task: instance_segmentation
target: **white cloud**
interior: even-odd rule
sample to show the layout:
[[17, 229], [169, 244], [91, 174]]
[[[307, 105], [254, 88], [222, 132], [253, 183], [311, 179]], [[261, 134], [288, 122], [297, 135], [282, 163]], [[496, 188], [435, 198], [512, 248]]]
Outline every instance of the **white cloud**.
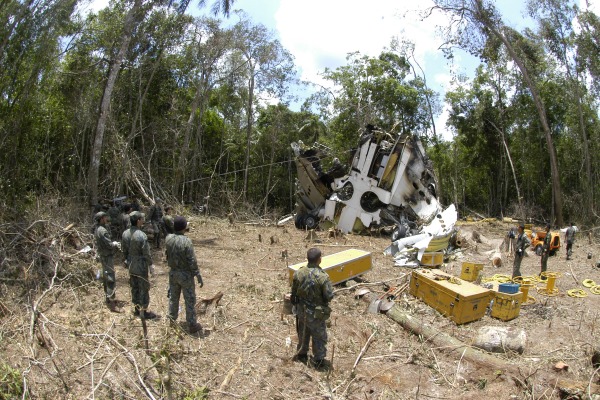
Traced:
[[[346, 63], [347, 53], [358, 51], [363, 55], [378, 56], [384, 48], [389, 46], [392, 37], [399, 36], [415, 43], [415, 54], [423, 69], [427, 67], [426, 54], [442, 57], [438, 48], [441, 41], [435, 37], [436, 16], [428, 18], [425, 22], [421, 21], [415, 8], [417, 1], [410, 5], [394, 0], [377, 0], [372, 2], [335, 0], [308, 0], [300, 2], [292, 0], [282, 0], [275, 15], [276, 27], [282, 43], [296, 58], [296, 63], [302, 70], [302, 80], [319, 81], [318, 75], [325, 67], [336, 68]], [[423, 10], [432, 4], [428, 0], [418, 2], [419, 10]]]

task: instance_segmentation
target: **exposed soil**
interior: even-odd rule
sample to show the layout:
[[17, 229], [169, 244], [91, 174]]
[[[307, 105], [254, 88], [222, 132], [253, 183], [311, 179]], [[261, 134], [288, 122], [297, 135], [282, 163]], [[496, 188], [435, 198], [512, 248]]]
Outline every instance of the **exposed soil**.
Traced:
[[[304, 261], [307, 248], [318, 245], [326, 256], [352, 247], [372, 252], [373, 269], [362, 277], [369, 282], [403, 283], [413, 270], [394, 266], [391, 257], [382, 254], [389, 243], [389, 237], [350, 235], [330, 239], [327, 232], [318, 232], [311, 242], [306, 232], [294, 229], [293, 222], [283, 227], [230, 221], [209, 217], [191, 218], [191, 232], [205, 285], [197, 290], [198, 299], [208, 299], [222, 291], [223, 299], [204, 308], [198, 319], [205, 329], [201, 335], [187, 335], [184, 322], [178, 330], [170, 327], [165, 318], [167, 307], [167, 269], [162, 252], [153, 250], [158, 273], [152, 282], [150, 309], [163, 316], [160, 320], [147, 321], [148, 350], [146, 350], [141, 320], [131, 314], [127, 271], [117, 262], [117, 296], [124, 312], [112, 313], [104, 305], [101, 281], [90, 279], [75, 287], [58, 282], [42, 299], [35, 334], [31, 336], [31, 309], [42, 293], [25, 296], [22, 287], [3, 283], [0, 289], [2, 317], [0, 349], [4, 363], [23, 372], [31, 398], [157, 398], [187, 398], [308, 399], [315, 398], [355, 399], [460, 399], [559, 398], [559, 388], [537, 378], [540, 372], [575, 382], [597, 382], [598, 377], [590, 360], [600, 329], [596, 324], [600, 298], [580, 284], [586, 278], [600, 283], [600, 272], [594, 266], [600, 257], [598, 239], [589, 244], [587, 235], [579, 234], [571, 261], [566, 261], [564, 248], [549, 261], [549, 270], [561, 273], [556, 284], [560, 294], [551, 298], [531, 291], [537, 303], [523, 306], [518, 318], [505, 322], [488, 316], [460, 327], [406, 292], [396, 300], [396, 306], [421, 319], [423, 324], [469, 343], [481, 326], [510, 326], [526, 330], [527, 342], [524, 353], [497, 355], [522, 371], [520, 376], [510, 376], [499, 370], [489, 369], [448, 353], [447, 349], [436, 347], [430, 339], [413, 335], [384, 314], [367, 313], [368, 302], [355, 298], [355, 280], [336, 288], [329, 334], [328, 356], [334, 368], [320, 371], [292, 359], [297, 341], [293, 315], [282, 315], [283, 297], [289, 290], [287, 266]], [[488, 255], [500, 245], [510, 225], [495, 221], [459, 225], [460, 233], [465, 240], [462, 251], [454, 253], [441, 270], [460, 275], [462, 261], [485, 263], [483, 276], [512, 273], [512, 258], [502, 251], [502, 266], [494, 267]], [[524, 276], [539, 274], [540, 257], [530, 252], [521, 265]], [[77, 254], [68, 261], [89, 268], [93, 261]], [[567, 289], [582, 288], [589, 294], [584, 298], [568, 297]], [[557, 373], [553, 367], [562, 360], [569, 368]], [[368, 286], [373, 292], [384, 293], [384, 284]], [[370, 344], [355, 366], [362, 349], [375, 331]], [[179, 321], [185, 321], [183, 301]], [[472, 239], [474, 230], [479, 234], [479, 242]]]

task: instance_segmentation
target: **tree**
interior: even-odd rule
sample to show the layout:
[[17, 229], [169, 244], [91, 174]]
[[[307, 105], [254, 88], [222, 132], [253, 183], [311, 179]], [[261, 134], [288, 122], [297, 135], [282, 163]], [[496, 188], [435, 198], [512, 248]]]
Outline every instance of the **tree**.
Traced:
[[145, 15], [141, 0], [134, 0], [133, 6], [129, 9], [123, 21], [121, 37], [118, 46], [118, 51], [110, 63], [108, 74], [104, 87], [99, 109], [99, 115], [97, 120], [93, 143], [91, 151], [89, 174], [89, 182], [90, 204], [92, 206], [98, 203], [98, 189], [100, 164], [107, 119], [109, 114], [112, 95], [119, 72], [120, 72], [122, 63], [131, 41], [134, 30], [144, 17]]
[[451, 15], [452, 20], [444, 36], [449, 38], [448, 45], [459, 47], [481, 57], [487, 57], [486, 52], [501, 45], [505, 48], [511, 59], [517, 66], [529, 90], [534, 102], [545, 137], [551, 170], [554, 208], [556, 213], [556, 224], [563, 225], [563, 214], [562, 193], [558, 162], [544, 103], [539, 91], [538, 83], [535, 74], [535, 60], [528, 60], [531, 48], [528, 41], [516, 31], [506, 26], [492, 4], [483, 0], [434, 0], [437, 8]]
[[272, 33], [263, 25], [252, 26], [248, 19], [244, 18], [234, 26], [234, 35], [237, 43], [236, 48], [242, 55], [245, 62], [245, 72], [247, 79], [246, 124], [246, 154], [244, 172], [243, 195], [246, 200], [248, 189], [249, 172], [254, 116], [254, 105], [256, 92], [275, 98], [283, 97], [286, 87], [294, 79], [293, 59], [290, 53], [282, 47], [279, 41], [273, 39]]

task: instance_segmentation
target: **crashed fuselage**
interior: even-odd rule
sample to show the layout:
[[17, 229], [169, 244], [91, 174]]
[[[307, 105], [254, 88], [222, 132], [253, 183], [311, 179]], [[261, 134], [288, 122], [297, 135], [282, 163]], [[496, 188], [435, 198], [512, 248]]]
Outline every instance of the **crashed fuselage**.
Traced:
[[396, 225], [407, 230], [430, 221], [442, 210], [435, 193], [436, 182], [432, 167], [417, 136], [409, 135], [399, 135], [394, 137], [388, 133], [371, 128], [366, 130], [360, 138], [358, 147], [349, 163], [344, 166], [335, 158], [331, 168], [325, 172], [322, 168], [322, 163], [332, 156], [321, 147], [303, 148], [302, 144], [291, 144], [296, 154], [297, 178], [297, 192], [296, 227], [313, 229], [321, 221], [332, 221], [342, 232], [361, 231], [368, 227]]

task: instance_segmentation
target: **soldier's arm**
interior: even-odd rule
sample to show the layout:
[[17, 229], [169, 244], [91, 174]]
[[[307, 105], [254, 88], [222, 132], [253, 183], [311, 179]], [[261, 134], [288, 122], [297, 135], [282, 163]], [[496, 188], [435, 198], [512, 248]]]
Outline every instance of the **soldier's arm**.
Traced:
[[200, 273], [193, 247], [193, 245], [190, 239], [188, 238], [186, 245], [185, 250], [186, 261], [189, 269], [193, 272], [194, 275], [199, 275]]
[[325, 302], [327, 304], [333, 299], [334, 295], [333, 291], [333, 287], [331, 283], [331, 281], [328, 276], [327, 278], [322, 286], [322, 295]]
[[153, 264], [152, 257], [148, 241], [146, 235], [142, 233], [143, 234], [144, 242], [142, 250], [144, 257], [150, 265]]
[[103, 244], [103, 247], [107, 248], [112, 247], [112, 240], [110, 236], [110, 234], [107, 229], [103, 229], [102, 231], [99, 231], [97, 237], [99, 241]]

